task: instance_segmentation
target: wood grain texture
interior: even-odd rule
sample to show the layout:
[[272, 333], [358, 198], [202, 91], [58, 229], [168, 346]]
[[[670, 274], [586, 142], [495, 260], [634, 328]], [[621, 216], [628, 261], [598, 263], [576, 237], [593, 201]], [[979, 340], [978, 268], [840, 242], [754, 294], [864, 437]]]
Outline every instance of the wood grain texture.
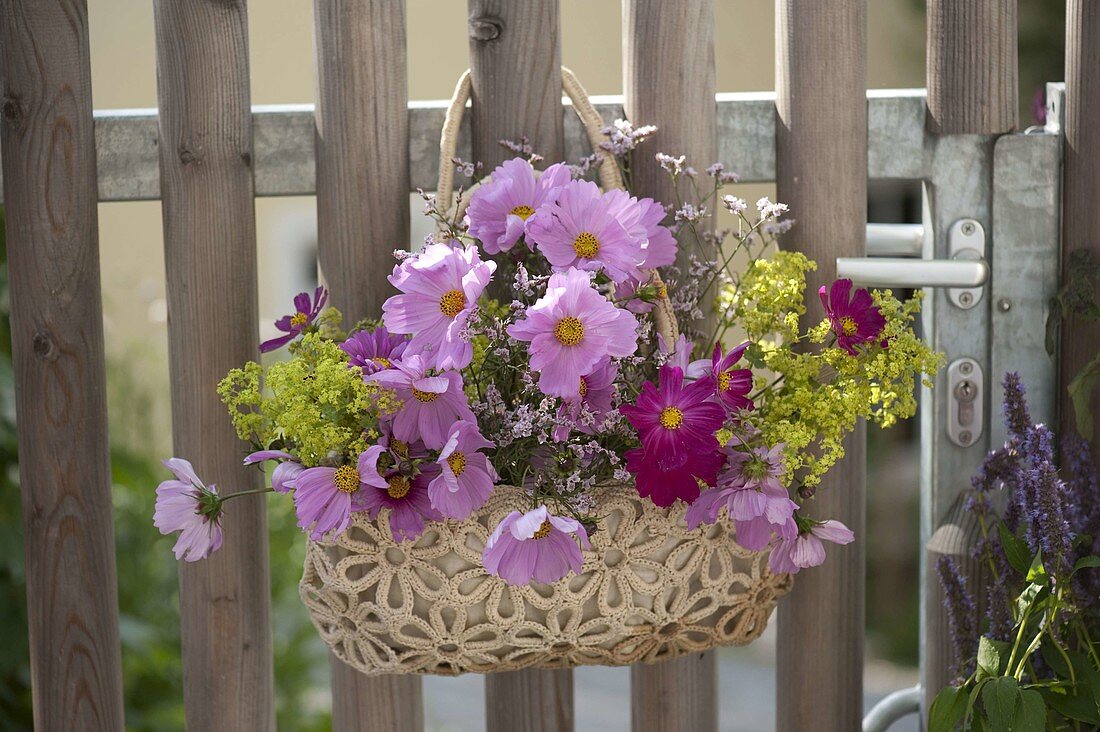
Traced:
[[1018, 124], [1017, 0], [928, 0], [926, 68], [928, 96], [928, 125], [930, 131], [945, 134], [967, 133], [976, 134], [998, 134], [1014, 130]]
[[573, 671], [566, 669], [553, 670], [528, 669], [519, 671], [485, 675], [487, 732], [566, 732], [573, 729], [575, 723], [573, 685]]
[[[633, 193], [669, 203], [677, 199], [667, 174], [657, 165], [654, 155], [658, 152], [686, 156], [688, 163], [701, 170], [717, 159], [714, 43], [715, 8], [713, 0], [691, 0], [672, 4], [658, 0], [623, 0], [623, 45], [624, 111], [635, 124], [655, 124], [658, 130], [641, 155], [634, 156]], [[633, 731], [717, 730], [717, 665], [714, 651], [653, 664], [635, 665], [631, 670], [631, 717]], [[698, 251], [687, 230], [680, 237], [679, 266], [686, 266], [688, 252]], [[710, 332], [703, 322], [696, 326]], [[679, 193], [690, 201], [686, 190]]]
[[[803, 252], [818, 263], [818, 269], [808, 277], [806, 322], [817, 323], [823, 314], [816, 290], [835, 278], [835, 257], [865, 255], [867, 146], [866, 59], [866, 0], [777, 0], [777, 198], [790, 206], [796, 224], [783, 239], [783, 246]], [[840, 519], [856, 533], [857, 541], [845, 547], [829, 546], [825, 565], [798, 575], [791, 593], [779, 604], [777, 664], [777, 729], [782, 732], [800, 730], [854, 730], [861, 726], [864, 634], [865, 474], [865, 430], [862, 425], [844, 442], [848, 456], [827, 475], [812, 501], [803, 502], [809, 516]]]
[[[380, 317], [382, 303], [393, 291], [386, 278], [394, 266], [392, 250], [409, 246], [408, 188], [409, 182], [405, 20], [405, 0], [316, 0], [314, 4], [317, 91], [316, 122], [318, 250], [321, 273], [331, 290], [332, 303], [342, 311], [347, 327], [366, 317]], [[413, 676], [366, 677], [331, 656], [334, 730], [420, 730], [423, 726], [421, 678]]]
[[[173, 438], [176, 454], [191, 459], [198, 473], [227, 493], [259, 487], [261, 474], [240, 464], [246, 447], [239, 441], [214, 388], [229, 370], [258, 357], [256, 246], [252, 165], [253, 155], [246, 12], [243, 0], [156, 0], [155, 15], [162, 206], [166, 267]], [[189, 729], [273, 730], [274, 726], [272, 647], [265, 496], [251, 496], [231, 501], [224, 514], [225, 543], [221, 550], [203, 562], [180, 565], [185, 712]]]
[[[1068, 264], [1072, 253], [1079, 250], [1089, 250], [1096, 261], [1100, 261], [1100, 128], [1096, 121], [1100, 118], [1100, 4], [1086, 0], [1070, 0], [1067, 4], [1066, 81], [1062, 196], [1063, 200], [1063, 282], [1069, 277]], [[1074, 429], [1074, 412], [1065, 388], [1079, 371], [1097, 355], [1097, 345], [1100, 341], [1100, 323], [1071, 318], [1063, 324], [1061, 339], [1060, 382], [1060, 419], [1063, 435]], [[1100, 390], [1094, 390], [1088, 407], [1094, 416], [1100, 415]], [[1085, 437], [1091, 440], [1094, 456], [1100, 456], [1100, 428]]]
[[3, 159], [7, 246], [11, 293], [11, 331], [17, 414], [34, 721], [37, 730], [122, 730], [124, 722], [105, 387], [104, 343], [99, 263], [95, 149], [93, 131], [87, 7], [84, 0], [17, 0], [0, 4], [0, 58], [3, 120], [0, 132]]

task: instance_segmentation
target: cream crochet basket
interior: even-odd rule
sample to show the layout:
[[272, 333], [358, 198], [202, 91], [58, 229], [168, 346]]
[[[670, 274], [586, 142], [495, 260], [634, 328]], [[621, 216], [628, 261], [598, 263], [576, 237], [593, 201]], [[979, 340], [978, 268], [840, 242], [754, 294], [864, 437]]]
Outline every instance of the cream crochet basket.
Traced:
[[[348, 531], [331, 541], [309, 543], [299, 592], [322, 638], [342, 661], [367, 674], [496, 672], [534, 667], [549, 668], [654, 662], [719, 646], [748, 644], [762, 633], [779, 597], [788, 591], [791, 577], [769, 573], [765, 553], [748, 552], [731, 539], [732, 525], [726, 520], [688, 532], [682, 502], [665, 510], [640, 497], [632, 484], [610, 484], [597, 489], [597, 513], [604, 517], [584, 556], [583, 571], [549, 585], [512, 586], [486, 573], [480, 556], [492, 529], [511, 511], [529, 509], [531, 499], [518, 488], [500, 485], [482, 508], [466, 520], [432, 523], [416, 542], [393, 543], [385, 510], [375, 523], [356, 513]], [[459, 80], [441, 138], [439, 200], [450, 202], [455, 142], [470, 87], [469, 71]], [[563, 68], [563, 85], [596, 150], [601, 138], [602, 121], [571, 71]], [[666, 299], [654, 309], [656, 328], [675, 339], [676, 322]], [[616, 163], [606, 159], [598, 170], [604, 190], [622, 186]]]

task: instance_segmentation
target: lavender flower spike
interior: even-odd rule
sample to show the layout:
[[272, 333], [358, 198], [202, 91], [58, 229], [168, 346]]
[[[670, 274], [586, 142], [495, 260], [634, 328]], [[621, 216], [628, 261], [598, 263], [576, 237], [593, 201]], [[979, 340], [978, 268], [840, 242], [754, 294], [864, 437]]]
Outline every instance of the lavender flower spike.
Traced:
[[977, 649], [978, 632], [976, 606], [967, 588], [956, 563], [950, 556], [941, 555], [937, 561], [936, 568], [944, 594], [944, 606], [947, 611], [954, 653], [953, 672], [955, 679], [963, 680], [973, 672]]

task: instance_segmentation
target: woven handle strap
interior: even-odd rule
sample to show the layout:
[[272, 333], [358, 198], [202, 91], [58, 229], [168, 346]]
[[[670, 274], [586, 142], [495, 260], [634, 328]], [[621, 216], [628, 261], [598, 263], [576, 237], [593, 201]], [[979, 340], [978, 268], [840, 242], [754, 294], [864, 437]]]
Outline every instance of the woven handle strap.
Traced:
[[[470, 198], [464, 197], [452, 204], [455, 169], [454, 160], [456, 152], [458, 134], [472, 88], [471, 71], [467, 69], [459, 78], [446, 114], [441, 134], [438, 184], [436, 188], [436, 199], [442, 211], [449, 211], [454, 205], [456, 219], [463, 214]], [[594, 152], [599, 152], [603, 137], [604, 123], [578, 79], [570, 69], [562, 66], [562, 88], [582, 124]], [[657, 287], [660, 295], [654, 303], [654, 321], [658, 332], [665, 340], [670, 349], [678, 337], [679, 329], [665, 286], [656, 270], [648, 270], [649, 282]], [[608, 190], [625, 188], [618, 165], [611, 155], [603, 155], [598, 171], [601, 188]]]

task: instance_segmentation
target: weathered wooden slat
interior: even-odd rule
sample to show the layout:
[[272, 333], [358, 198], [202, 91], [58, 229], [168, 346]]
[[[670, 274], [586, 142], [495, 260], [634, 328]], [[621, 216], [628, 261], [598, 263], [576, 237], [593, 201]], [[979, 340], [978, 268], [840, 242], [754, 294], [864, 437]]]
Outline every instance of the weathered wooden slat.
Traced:
[[124, 722], [105, 387], [104, 342], [101, 299], [87, 6], [84, 0], [17, 0], [0, 5], [0, 64], [3, 118], [0, 131], [6, 187], [6, 231], [11, 293], [11, 327], [17, 415], [34, 722], [38, 730], [122, 730]]
[[[468, 0], [468, 25], [472, 85], [470, 119], [471, 138], [470, 155], [484, 164], [487, 172], [513, 154], [499, 145], [501, 139], [518, 141], [525, 136], [538, 153], [551, 161], [562, 159], [564, 148], [563, 117], [556, 112], [562, 101], [558, 0], [519, 3], [506, 0]], [[485, 687], [487, 728], [491, 732], [544, 732], [573, 729], [573, 678], [570, 670], [533, 670], [487, 675]]]
[[[174, 449], [192, 460], [200, 476], [216, 476], [223, 494], [259, 486], [260, 474], [241, 465], [243, 449], [214, 388], [229, 370], [257, 356], [256, 242], [253, 194], [253, 139], [250, 106], [247, 17], [243, 0], [211, 3], [200, 0], [159, 0], [154, 4], [159, 108], [159, 145], [169, 327], [169, 351]], [[273, 730], [274, 726], [272, 647], [266, 518], [263, 495], [232, 500], [224, 514], [225, 541], [222, 549], [204, 562], [180, 565], [185, 711], [189, 729]]]
[[[321, 272], [331, 291], [332, 303], [342, 311], [348, 326], [367, 316], [380, 317], [382, 301], [392, 292], [386, 278], [393, 266], [392, 250], [408, 243], [408, 131], [404, 0], [316, 0], [314, 4], [317, 80], [316, 155], [318, 250]], [[367, 677], [332, 656], [333, 730], [419, 730], [423, 728], [422, 683], [417, 676]]]
[[[1063, 194], [1063, 278], [1069, 278], [1068, 263], [1073, 252], [1081, 250], [1090, 251], [1095, 260], [1100, 261], [1100, 161], [1100, 60], [1100, 4], [1083, 0], [1069, 0], [1067, 7], [1067, 34], [1066, 47]], [[1060, 388], [1061, 401], [1060, 420], [1064, 435], [1074, 428], [1074, 412], [1065, 388], [1082, 367], [1096, 356], [1096, 345], [1100, 340], [1100, 324], [1075, 317], [1064, 324], [1061, 337]], [[1094, 391], [1088, 406], [1093, 415], [1100, 415], [1100, 392]], [[1093, 455], [1100, 455], [1100, 429], [1085, 438], [1092, 440]]]
[[1018, 113], [1017, 0], [930, 0], [927, 4], [927, 42], [926, 67], [928, 90], [929, 129], [938, 133], [998, 134], [1016, 129]]
[[[816, 290], [835, 276], [835, 257], [865, 255], [867, 138], [866, 71], [866, 0], [780, 0], [777, 4], [777, 197], [789, 205], [796, 224], [784, 238], [784, 244], [816, 260], [819, 268], [807, 280], [808, 322], [817, 322], [823, 315]], [[852, 730], [861, 727], [864, 637], [865, 469], [865, 429], [861, 426], [845, 441], [847, 457], [828, 474], [813, 500], [802, 502], [809, 516], [840, 519], [857, 534], [857, 542], [845, 547], [829, 546], [826, 564], [798, 576], [791, 594], [779, 602], [777, 678], [777, 729], [782, 732], [800, 730]]]

